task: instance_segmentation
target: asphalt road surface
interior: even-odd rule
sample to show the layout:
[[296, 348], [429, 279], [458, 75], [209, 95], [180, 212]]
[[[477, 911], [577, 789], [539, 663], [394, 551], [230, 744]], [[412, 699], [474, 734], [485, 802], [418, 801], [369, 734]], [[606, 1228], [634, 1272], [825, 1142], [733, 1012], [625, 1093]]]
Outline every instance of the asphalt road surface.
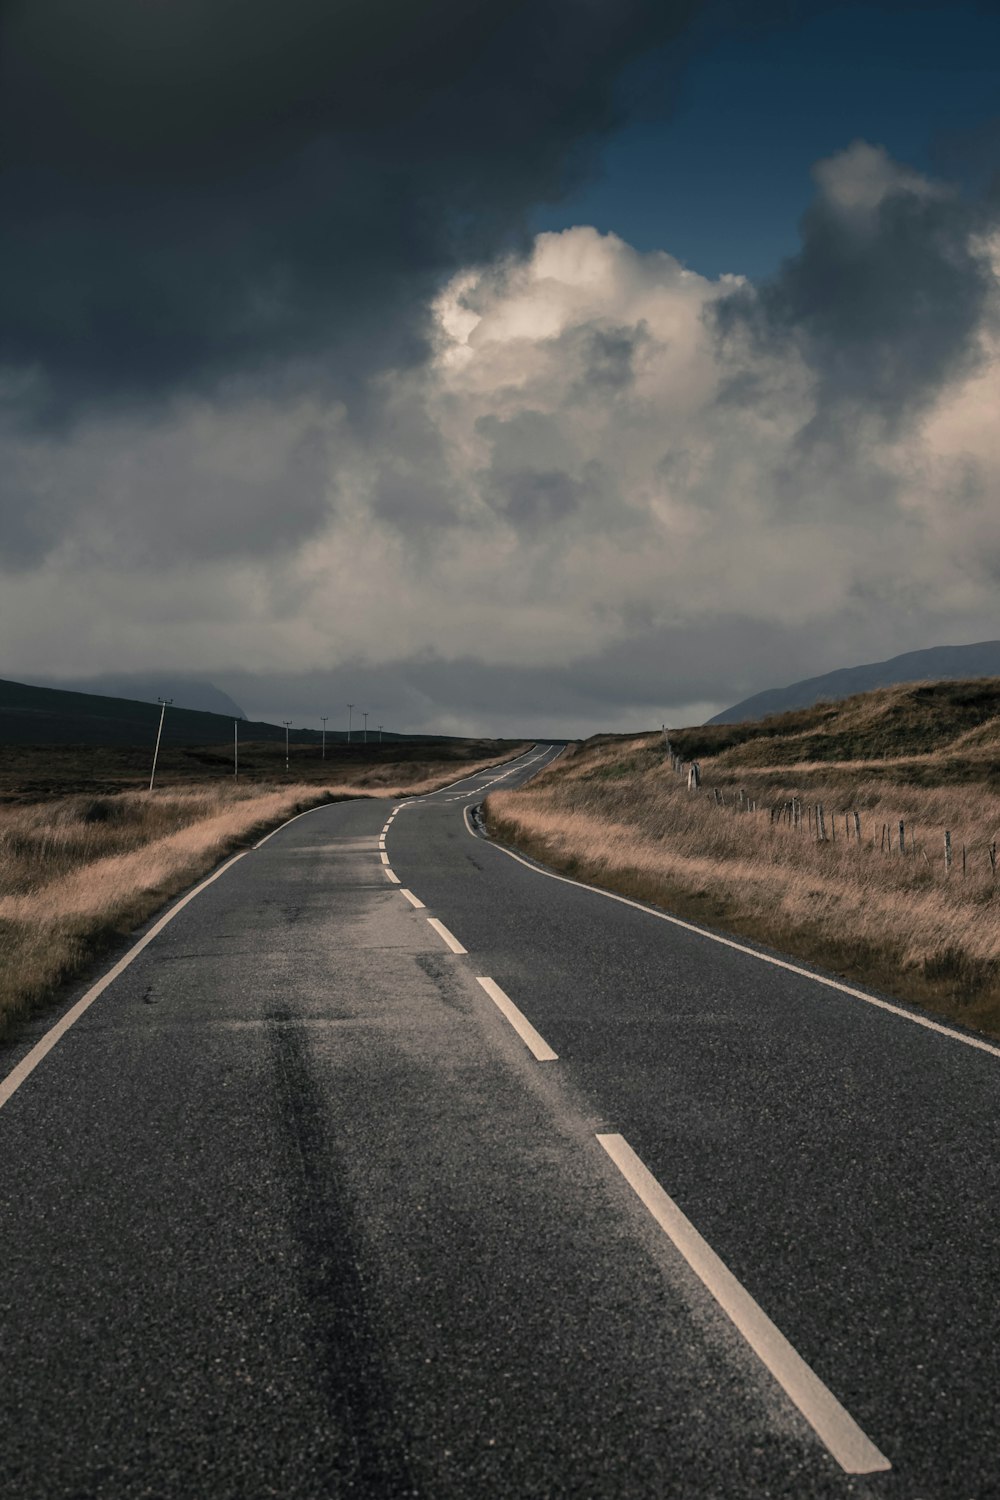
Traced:
[[332, 1497], [622, 1497], [899, 1497], [906, 1500], [977, 1500], [998, 1495], [1000, 1052], [737, 946], [542, 872], [479, 836], [467, 815], [491, 784], [518, 785], [559, 750], [541, 746], [516, 762], [421, 799], [340, 803], [300, 816], [209, 881], [55, 1037], [52, 1014], [0, 1056], [0, 1402], [0, 1495], [25, 1500], [328, 1500]]

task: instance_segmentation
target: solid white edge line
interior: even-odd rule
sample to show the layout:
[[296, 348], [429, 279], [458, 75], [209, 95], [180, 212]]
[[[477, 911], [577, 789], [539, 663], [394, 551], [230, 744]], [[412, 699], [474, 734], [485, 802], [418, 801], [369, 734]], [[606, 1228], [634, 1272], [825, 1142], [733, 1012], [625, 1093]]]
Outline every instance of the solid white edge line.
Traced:
[[396, 884], [400, 884], [400, 877], [388, 867], [384, 867], [384, 874], [389, 881]]
[[[256, 851], [283, 829], [299, 819], [312, 813], [334, 805], [332, 802], [324, 802], [298, 813], [278, 826], [251, 847]], [[343, 800], [364, 800], [351, 798]]]
[[629, 907], [738, 952], [745, 954], [761, 962], [797, 975], [817, 984], [857, 999], [906, 1021], [1000, 1059], [1000, 1047], [985, 1040], [956, 1031], [944, 1024], [911, 1012], [895, 1004], [835, 980], [813, 972], [793, 963], [760, 952], [743, 944], [647, 905], [540, 867], [492, 839], [483, 839], [470, 825], [466, 808], [464, 819], [469, 834], [516, 861], [534, 873], [558, 881]]
[[499, 986], [490, 977], [478, 977], [477, 981], [521, 1038], [538, 1061], [550, 1061], [557, 1060], [557, 1054], [545, 1041], [524, 1015]]
[[768, 1317], [656, 1180], [620, 1134], [598, 1134], [596, 1139], [668, 1237], [845, 1472], [854, 1475], [890, 1470], [891, 1464]]
[[99, 980], [88, 990], [41, 1039], [0, 1083], [0, 1107], [1, 1109], [67, 1031], [184, 907], [250, 851], [243, 850], [232, 857], [171, 907], [137, 943]]
[[425, 904], [409, 890], [401, 887], [400, 893], [407, 899], [414, 908], [419, 909], [425, 909]]
[[458, 954], [464, 954], [468, 952], [437, 918], [427, 917], [428, 923], [435, 929], [452, 952]]

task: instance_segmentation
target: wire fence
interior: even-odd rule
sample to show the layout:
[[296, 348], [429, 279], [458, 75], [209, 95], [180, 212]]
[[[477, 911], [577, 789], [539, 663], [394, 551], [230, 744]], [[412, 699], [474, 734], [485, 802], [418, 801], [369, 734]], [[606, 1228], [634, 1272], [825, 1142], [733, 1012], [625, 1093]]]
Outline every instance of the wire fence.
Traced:
[[997, 877], [997, 837], [992, 835], [979, 842], [954, 842], [952, 830], [944, 829], [940, 855], [932, 860], [927, 853], [926, 836], [918, 837], [917, 825], [898, 818], [887, 821], [855, 808], [831, 810], [821, 801], [807, 802], [795, 795], [776, 802], [760, 801], [741, 789], [703, 786], [701, 764], [697, 761], [687, 761], [675, 753], [664, 732], [667, 754], [672, 770], [685, 779], [690, 792], [711, 797], [717, 806], [739, 814], [766, 814], [769, 825], [793, 829], [819, 844], [837, 844], [842, 837], [844, 843], [861, 849], [866, 848], [886, 856], [921, 859], [930, 867], [939, 863], [946, 879], [959, 869], [963, 878], [970, 874], [974, 863], [984, 873], [987, 866], [992, 881]]

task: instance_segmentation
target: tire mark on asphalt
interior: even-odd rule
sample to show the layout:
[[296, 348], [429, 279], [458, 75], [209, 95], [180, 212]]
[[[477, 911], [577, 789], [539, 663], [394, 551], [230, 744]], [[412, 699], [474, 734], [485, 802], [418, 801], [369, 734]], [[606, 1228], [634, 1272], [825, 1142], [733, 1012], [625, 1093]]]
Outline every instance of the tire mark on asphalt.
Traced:
[[408, 1440], [392, 1410], [394, 1405], [377, 1352], [384, 1342], [371, 1311], [371, 1289], [360, 1269], [373, 1263], [356, 1220], [350, 1193], [331, 1141], [320, 1092], [310, 1070], [305, 1030], [286, 1007], [266, 1016], [277, 1084], [276, 1096], [288, 1160], [287, 1185], [293, 1230], [301, 1250], [300, 1281], [328, 1406], [341, 1435], [341, 1444], [328, 1457], [330, 1472], [323, 1476], [331, 1494], [348, 1492], [373, 1497], [414, 1495], [416, 1490], [407, 1461]]

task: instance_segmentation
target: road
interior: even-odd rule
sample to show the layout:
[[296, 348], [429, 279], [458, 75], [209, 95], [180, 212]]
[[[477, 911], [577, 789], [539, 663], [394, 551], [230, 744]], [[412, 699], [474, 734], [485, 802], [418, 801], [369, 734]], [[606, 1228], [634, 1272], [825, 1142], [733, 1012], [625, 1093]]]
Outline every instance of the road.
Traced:
[[466, 816], [492, 784], [518, 785], [559, 751], [540, 746], [516, 762], [419, 800], [341, 802], [298, 817], [203, 886], [58, 1034], [44, 1016], [0, 1062], [0, 1313], [3, 1335], [0, 1495], [25, 1500], [389, 1497], [904, 1497], [908, 1500], [980, 1500], [1000, 1494], [997, 1457], [1000, 1054], [741, 947], [544, 873], [479, 836]]

